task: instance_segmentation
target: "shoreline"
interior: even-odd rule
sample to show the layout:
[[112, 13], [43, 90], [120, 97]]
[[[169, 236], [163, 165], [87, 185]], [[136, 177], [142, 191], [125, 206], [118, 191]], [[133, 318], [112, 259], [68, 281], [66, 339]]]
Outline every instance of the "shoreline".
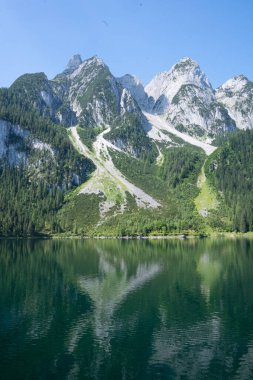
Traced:
[[209, 238], [213, 239], [224, 238], [234, 239], [241, 238], [253, 239], [253, 232], [242, 233], [226, 232], [217, 232], [219, 233], [199, 234], [192, 234], [162, 235], [150, 235], [144, 236], [140, 235], [134, 236], [108, 236], [104, 235], [92, 236], [66, 235], [61, 235], [23, 236], [1, 236], [0, 240], [59, 240], [63, 239], [78, 240], [89, 240], [87, 239], [96, 240], [181, 240], [204, 239]]
[[139, 240], [137, 241], [144, 240], [182, 240], [205, 239], [213, 239], [226, 238], [233, 239], [242, 238], [253, 239], [253, 232], [248, 233], [220, 233], [216, 234], [187, 235], [183, 234], [175, 235], [167, 235], [133, 236], [73, 236], [53, 236], [49, 239], [55, 240], [60, 239], [68, 239], [89, 240], [87, 239], [96, 240]]

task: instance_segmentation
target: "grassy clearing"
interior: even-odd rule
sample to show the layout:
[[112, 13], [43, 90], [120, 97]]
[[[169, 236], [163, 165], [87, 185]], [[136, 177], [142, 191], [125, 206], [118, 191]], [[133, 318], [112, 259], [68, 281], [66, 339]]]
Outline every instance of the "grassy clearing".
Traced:
[[199, 214], [203, 216], [207, 216], [208, 212], [208, 211], [217, 209], [219, 205], [219, 202], [216, 194], [212, 187], [210, 186], [207, 180], [204, 169], [204, 165], [203, 164], [201, 171], [200, 175], [199, 175], [197, 184], [200, 191], [199, 195], [196, 197], [195, 202], [196, 207]]
[[111, 178], [107, 173], [103, 175], [99, 174], [98, 178], [93, 177], [94, 183], [92, 187], [99, 190], [104, 194], [107, 201], [112, 202], [116, 204], [120, 203], [124, 203], [125, 201], [126, 195], [125, 197], [126, 188], [119, 180], [118, 182], [115, 178]]

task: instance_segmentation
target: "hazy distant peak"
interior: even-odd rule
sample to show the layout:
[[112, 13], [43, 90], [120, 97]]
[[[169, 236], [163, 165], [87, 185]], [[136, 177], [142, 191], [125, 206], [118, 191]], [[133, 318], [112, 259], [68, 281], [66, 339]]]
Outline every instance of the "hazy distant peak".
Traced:
[[73, 56], [69, 61], [67, 65], [67, 69], [72, 71], [78, 68], [79, 66], [82, 62], [81, 56], [78, 54], [77, 54]]
[[130, 74], [126, 74], [120, 78], [117, 78], [120, 80], [137, 85], [142, 85], [142, 82], [134, 75]]

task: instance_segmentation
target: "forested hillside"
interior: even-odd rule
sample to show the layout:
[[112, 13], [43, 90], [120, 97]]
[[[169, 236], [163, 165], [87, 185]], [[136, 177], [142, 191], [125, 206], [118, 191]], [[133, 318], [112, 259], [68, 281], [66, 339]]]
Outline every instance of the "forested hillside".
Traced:
[[239, 131], [227, 136], [227, 140], [223, 144], [208, 160], [206, 164], [206, 172], [216, 189], [222, 193], [225, 203], [229, 210], [229, 213], [233, 223], [233, 229], [236, 231], [245, 232], [253, 230], [253, 130], [247, 130], [245, 131]]
[[20, 235], [59, 232], [59, 228], [56, 221], [57, 210], [61, 207], [64, 197], [64, 193], [85, 180], [94, 167], [92, 163], [78, 154], [70, 143], [66, 129], [61, 126], [54, 125], [50, 120], [39, 115], [18, 91], [4, 89], [0, 91], [0, 120], [8, 122], [8, 129], [6, 139], [1, 143], [6, 145], [6, 149], [15, 151], [16, 155], [23, 157], [16, 165], [9, 162], [3, 153], [0, 162], [0, 235]]

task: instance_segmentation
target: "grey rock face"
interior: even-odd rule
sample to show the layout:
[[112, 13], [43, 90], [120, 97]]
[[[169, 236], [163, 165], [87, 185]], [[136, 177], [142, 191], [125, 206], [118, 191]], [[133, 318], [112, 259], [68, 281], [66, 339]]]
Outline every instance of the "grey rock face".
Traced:
[[235, 129], [235, 124], [228, 114], [227, 110], [221, 105], [219, 105], [215, 97], [215, 93], [207, 77], [196, 62], [189, 58], [183, 58], [168, 71], [159, 74], [144, 88], [148, 95], [153, 98], [155, 103], [152, 112], [163, 116], [176, 128], [189, 134], [194, 135], [199, 138], [206, 138], [208, 134], [213, 135], [217, 133]]
[[129, 91], [134, 99], [138, 104], [141, 109], [145, 111], [150, 111], [152, 108], [154, 104], [153, 98], [150, 98], [145, 91], [144, 87], [140, 80], [136, 77], [129, 74], [127, 74], [117, 79], [121, 86]]
[[78, 54], [77, 54], [73, 56], [69, 61], [67, 65], [67, 67], [65, 71], [67, 73], [71, 73], [75, 70], [82, 64], [82, 60], [80, 55]]
[[235, 120], [236, 124], [239, 129], [253, 129], [253, 83], [247, 78], [243, 75], [240, 75], [229, 80], [216, 90], [216, 97], [217, 101], [221, 103], [227, 110], [231, 118]]

